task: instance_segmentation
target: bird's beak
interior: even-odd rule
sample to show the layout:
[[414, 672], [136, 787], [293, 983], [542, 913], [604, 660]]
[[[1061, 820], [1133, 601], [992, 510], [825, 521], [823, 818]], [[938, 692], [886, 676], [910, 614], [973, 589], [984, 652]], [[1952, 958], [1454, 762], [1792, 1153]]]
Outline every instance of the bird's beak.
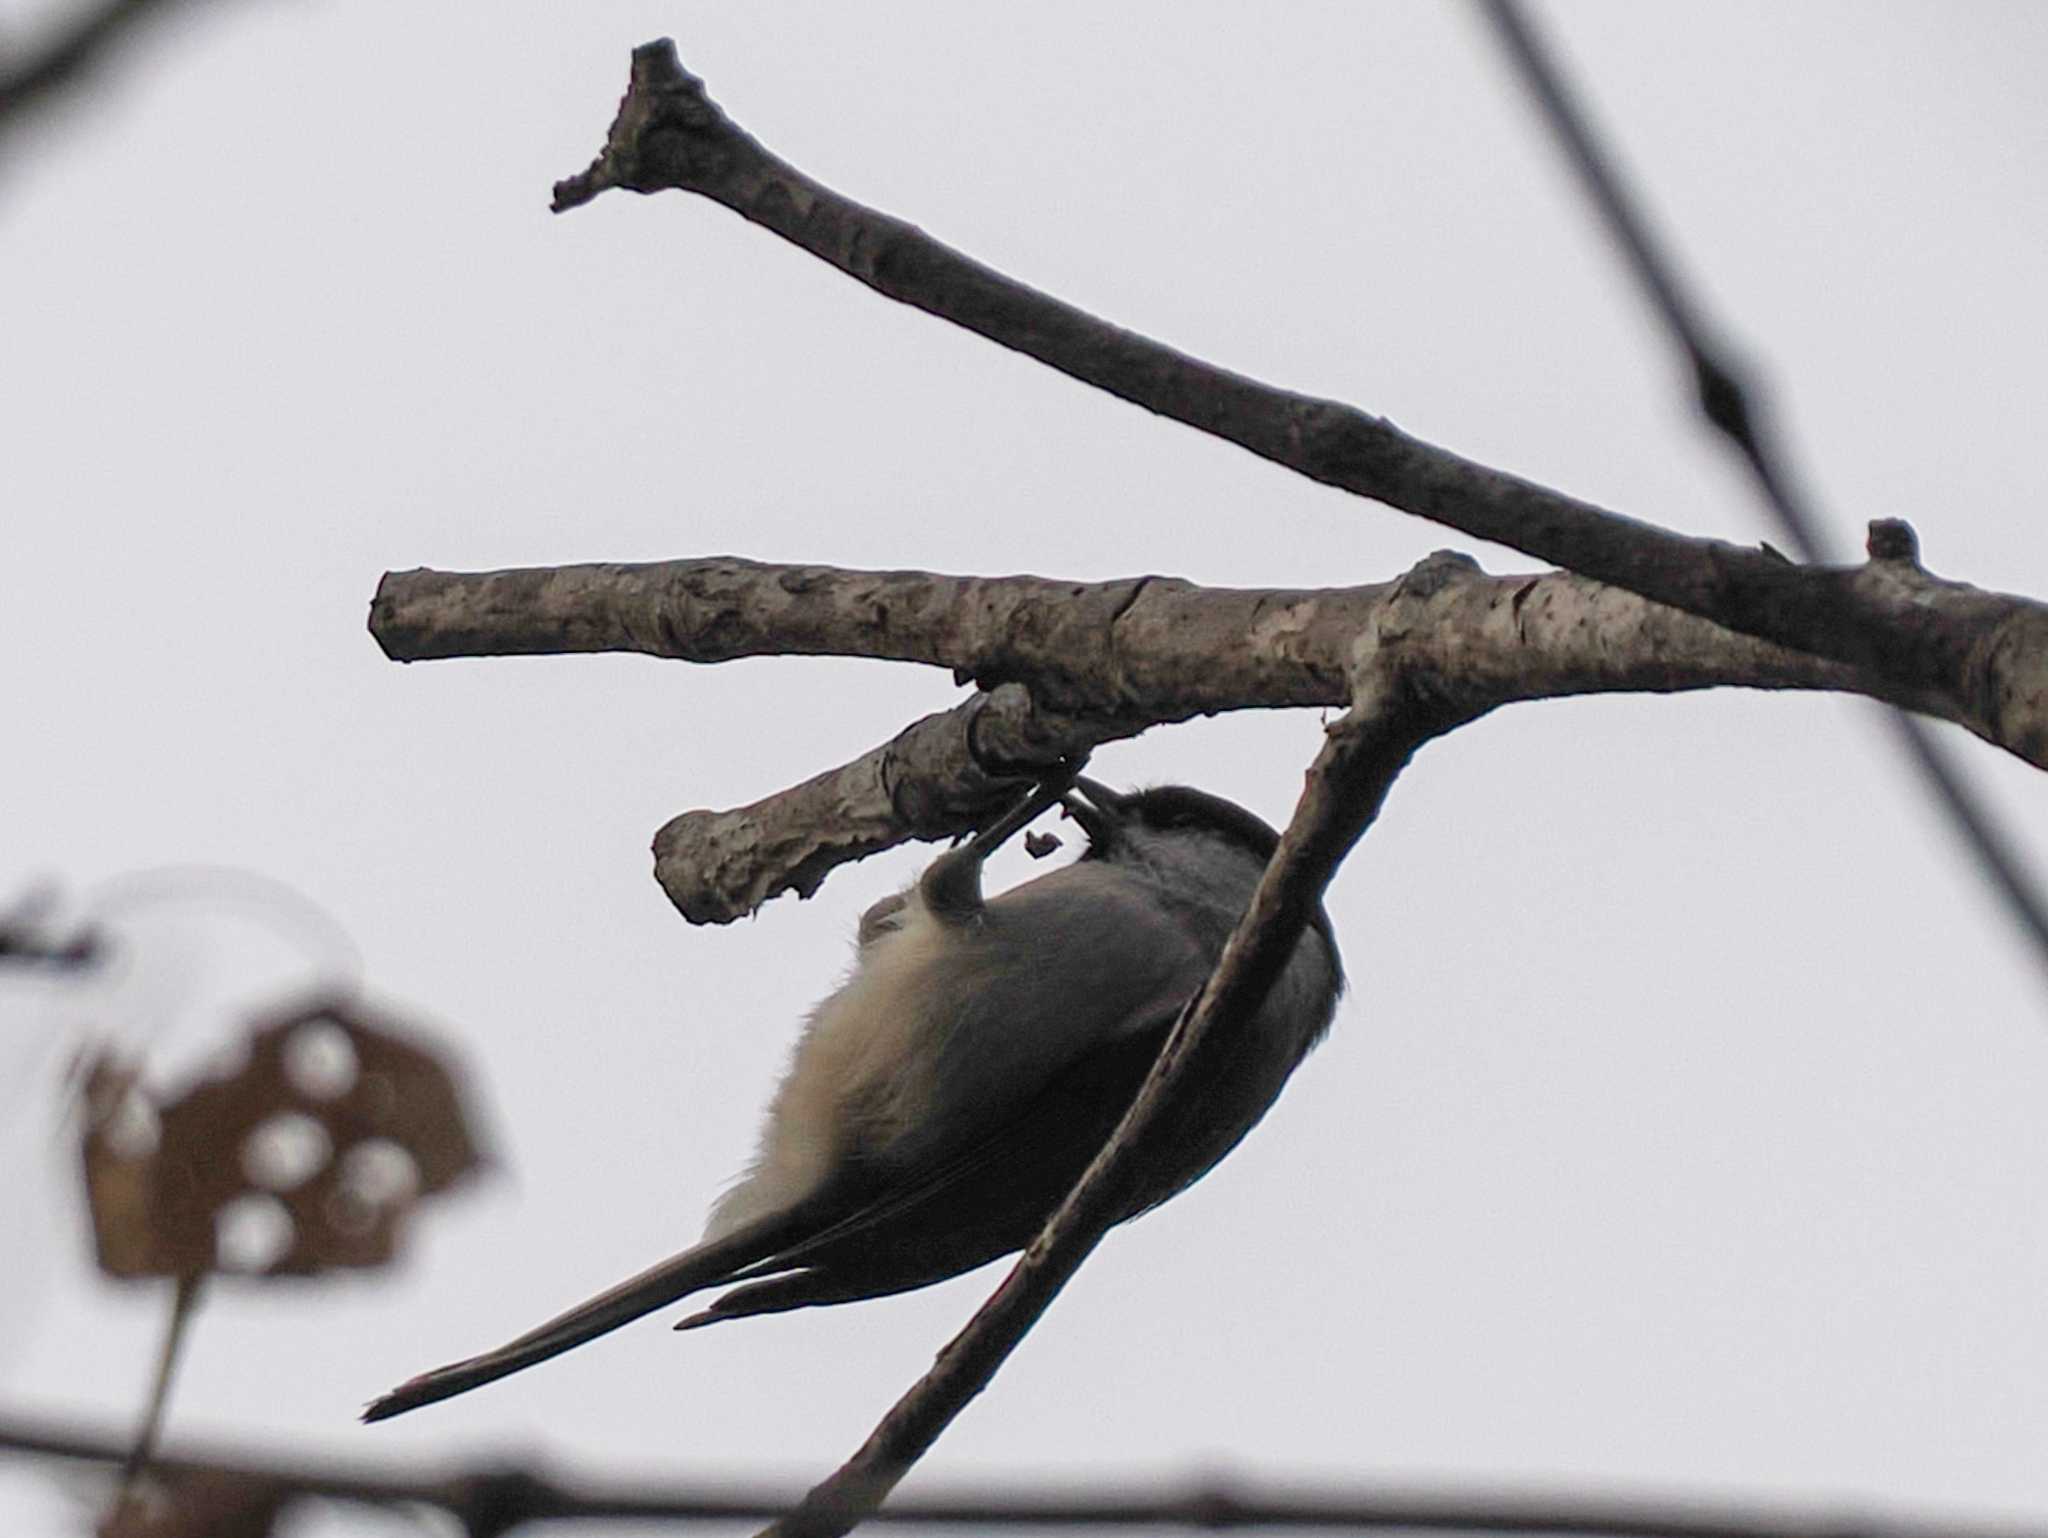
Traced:
[[1082, 828], [1092, 849], [1105, 850], [1112, 847], [1118, 837], [1129, 798], [1086, 776], [1076, 776], [1074, 785], [1087, 799], [1071, 794], [1061, 799], [1063, 808]]
[[1075, 775], [1074, 786], [1081, 791], [1102, 811], [1119, 816], [1124, 812], [1130, 797], [1114, 790], [1101, 782], [1085, 775]]

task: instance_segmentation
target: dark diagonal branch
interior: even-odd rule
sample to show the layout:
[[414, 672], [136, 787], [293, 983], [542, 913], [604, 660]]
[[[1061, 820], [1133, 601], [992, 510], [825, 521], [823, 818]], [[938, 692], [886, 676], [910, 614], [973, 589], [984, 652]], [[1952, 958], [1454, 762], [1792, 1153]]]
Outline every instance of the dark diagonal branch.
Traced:
[[688, 190], [719, 202], [892, 299], [920, 308], [1122, 398], [1231, 442], [1322, 483], [1348, 490], [1759, 637], [1839, 661], [1874, 665], [1906, 687], [1927, 687], [1956, 674], [1958, 659], [1941, 629], [1840, 594], [1835, 578], [1752, 550], [1685, 536], [1628, 518], [1456, 456], [1352, 407], [1275, 388], [1174, 351], [999, 274], [903, 222], [847, 199], [782, 161], [730, 121], [680, 63], [672, 43], [663, 39], [635, 50], [629, 88], [598, 161], [555, 188], [555, 209], [574, 208], [609, 188]]
[[1173, 1134], [1170, 1118], [1183, 1087], [1223, 1070], [1231, 1034], [1244, 1028], [1286, 964], [1339, 863], [1376, 817], [1396, 777], [1420, 745], [1486, 708], [1462, 692], [1465, 682], [1424, 675], [1407, 667], [1401, 643], [1407, 602], [1426, 603], [1442, 588], [1443, 563], [1427, 562], [1400, 585], [1379, 627], [1359, 640], [1350, 711], [1329, 730], [1290, 824], [1208, 982], [1183, 1013], [1129, 1112], [1082, 1178], [994, 1294], [940, 1354], [933, 1368], [892, 1408], [853, 1457], [768, 1531], [769, 1538], [828, 1538], [848, 1531], [876, 1509], [971, 1400], [982, 1391], [1119, 1216], [1128, 1210], [1129, 1184], [1147, 1137]]
[[[1702, 416], [1728, 439], [1747, 464], [1762, 497], [1797, 554], [1808, 563], [1830, 558], [1825, 527], [1802, 493], [1771, 414], [1756, 403], [1742, 373], [1716, 342], [1674, 260], [1654, 237], [1646, 214], [1625, 187], [1614, 157], [1605, 148], [1556, 61], [1515, 0], [1479, 0], [1482, 9], [1664, 327], [1687, 360]], [[1946, 812], [1984, 874], [2032, 941], [2037, 960], [2048, 965], [2048, 904], [2021, 866], [2011, 839], [1994, 824], [1989, 808], [1968, 789], [1951, 759], [1922, 724], [1896, 713], [1891, 723], [1899, 747], [1924, 785]]]
[[[623, 650], [696, 661], [793, 654], [881, 657], [945, 667], [988, 692], [956, 710], [928, 717], [857, 760], [743, 809], [683, 813], [656, 836], [657, 874], [672, 900], [694, 922], [724, 922], [751, 912], [783, 889], [809, 895], [832, 867], [912, 838], [941, 839], [973, 827], [1017, 782], [1062, 759], [1151, 727], [1232, 709], [1347, 705], [1351, 650], [1397, 593], [1397, 583], [1322, 590], [1228, 590], [1157, 577], [1093, 584], [1024, 577], [990, 579], [763, 564], [724, 557], [637, 565], [596, 565], [472, 574], [419, 571], [387, 574], [372, 605], [371, 628], [389, 655], [406, 658]], [[2048, 607], [1929, 575], [1904, 525], [1875, 524], [1869, 563], [1820, 574], [1866, 607], [1945, 626], [1970, 664], [1938, 690], [1912, 688], [1887, 675], [1773, 645], [1567, 572], [1491, 578], [1470, 567], [1433, 621], [1467, 668], [1486, 673], [1496, 701], [1624, 691], [1668, 692], [1722, 686], [1847, 690], [1955, 722], [2037, 765], [2048, 766], [2048, 698], [2037, 659], [2048, 656]]]

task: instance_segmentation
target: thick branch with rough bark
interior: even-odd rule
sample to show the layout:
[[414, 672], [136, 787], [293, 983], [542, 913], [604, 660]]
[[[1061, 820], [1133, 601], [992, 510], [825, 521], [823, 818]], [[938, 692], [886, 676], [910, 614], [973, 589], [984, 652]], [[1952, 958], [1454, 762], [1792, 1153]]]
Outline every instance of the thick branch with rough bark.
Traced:
[[556, 185], [554, 208], [566, 211], [615, 186], [641, 192], [675, 189], [707, 196], [883, 294], [956, 324], [1124, 399], [1233, 443], [1322, 483], [1345, 489], [1750, 634], [1830, 659], [1873, 667], [1904, 690], [1951, 690], [1965, 678], [1982, 691], [1984, 709], [2016, 724], [2022, 707], [2030, 723], [2007, 727], [2032, 763], [2048, 757], [2041, 698], [2048, 689], [2048, 624], [2037, 614], [1995, 633], [1855, 582], [1850, 571], [1796, 565], [1765, 553], [1657, 528], [1462, 458], [1348, 405], [1278, 389], [1193, 358], [1100, 319], [983, 266], [910, 225], [838, 194], [772, 154], [726, 116], [664, 38], [634, 50], [630, 83], [601, 154], [587, 170]]
[[[1023, 775], [1150, 727], [1226, 710], [1349, 704], [1348, 666], [1357, 639], [1378, 627], [1400, 584], [1314, 590], [1230, 590], [1157, 577], [1089, 584], [1032, 577], [983, 578], [777, 565], [725, 558], [469, 573], [418, 570], [385, 575], [372, 606], [371, 631], [396, 660], [621, 650], [702, 662], [790, 654], [887, 658], [945, 667], [990, 692], [919, 722], [859, 759], [743, 809], [682, 813], [656, 835], [656, 873], [676, 906], [694, 922], [729, 922], [787, 889], [808, 897], [832, 867], [912, 838], [941, 839], [976, 825]], [[1489, 576], [1467, 562], [1431, 609], [1432, 645], [1483, 682], [1495, 702], [1606, 692], [1667, 692], [1726, 686], [1850, 691], [1951, 721], [2037, 764], [2047, 739], [2038, 698], [1997, 698], [1975, 674], [1933, 689], [1769, 643], [1571, 573]], [[1909, 529], [1874, 524], [1870, 562], [1832, 574], [1868, 602], [1943, 614], [1945, 624], [1991, 638], [2044, 623], [2043, 606], [1936, 577], [1921, 568]]]

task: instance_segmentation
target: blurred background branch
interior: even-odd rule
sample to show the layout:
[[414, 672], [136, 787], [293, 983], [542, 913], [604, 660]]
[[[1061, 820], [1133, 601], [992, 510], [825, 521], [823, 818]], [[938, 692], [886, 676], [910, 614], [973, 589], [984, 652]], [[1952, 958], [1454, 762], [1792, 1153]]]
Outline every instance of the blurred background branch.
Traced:
[[0, 144], [19, 119], [84, 81], [92, 71], [101, 67], [120, 44], [150, 19], [181, 9], [189, 0], [107, 0], [103, 3], [79, 4], [47, 24], [49, 35], [26, 47], [9, 41], [0, 44]]
[[[1781, 1505], [1654, 1495], [1575, 1497], [1568, 1494], [1372, 1485], [1315, 1489], [1209, 1477], [1168, 1483], [1035, 1484], [1027, 1492], [992, 1484], [906, 1497], [867, 1519], [877, 1525], [1030, 1528], [1143, 1528], [1405, 1531], [1451, 1534], [1543, 1534], [1589, 1538], [2048, 1538], [2048, 1527], [1949, 1520], [1938, 1516], [1878, 1517], [1851, 1508]], [[423, 1475], [310, 1455], [253, 1457], [228, 1448], [179, 1447], [156, 1459], [155, 1470], [170, 1481], [202, 1479], [214, 1500], [223, 1486], [240, 1489], [249, 1501], [318, 1498], [387, 1506], [426, 1506], [450, 1513], [472, 1534], [503, 1534], [531, 1524], [563, 1520], [729, 1522], [774, 1518], [796, 1505], [800, 1491], [759, 1484], [569, 1480], [502, 1464]], [[128, 1454], [123, 1439], [58, 1422], [0, 1413], [0, 1453], [117, 1466]]]

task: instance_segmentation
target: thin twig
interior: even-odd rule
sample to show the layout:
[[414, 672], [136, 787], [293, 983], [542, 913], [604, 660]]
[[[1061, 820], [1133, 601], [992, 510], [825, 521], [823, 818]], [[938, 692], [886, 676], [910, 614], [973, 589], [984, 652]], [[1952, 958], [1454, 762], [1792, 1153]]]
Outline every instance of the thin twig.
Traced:
[[[1743, 375], [1713, 339], [1699, 303], [1680, 276], [1678, 264], [1654, 237], [1640, 202], [1626, 190], [1614, 156], [1603, 143], [1549, 48], [1536, 33], [1517, 0], [1478, 0], [1503, 46], [1667, 331], [1687, 357], [1702, 417], [1727, 437], [1747, 464], [1762, 496], [1800, 559], [1813, 564], [1830, 558], [1824, 525], [1802, 493], [1770, 413], [1754, 399]], [[1894, 711], [1890, 721], [1896, 742], [2031, 942], [2037, 962], [2048, 970], [2048, 902], [2022, 867], [2009, 834], [1999, 827], [1990, 809], [1964, 783], [1952, 758], [1921, 722]]]

